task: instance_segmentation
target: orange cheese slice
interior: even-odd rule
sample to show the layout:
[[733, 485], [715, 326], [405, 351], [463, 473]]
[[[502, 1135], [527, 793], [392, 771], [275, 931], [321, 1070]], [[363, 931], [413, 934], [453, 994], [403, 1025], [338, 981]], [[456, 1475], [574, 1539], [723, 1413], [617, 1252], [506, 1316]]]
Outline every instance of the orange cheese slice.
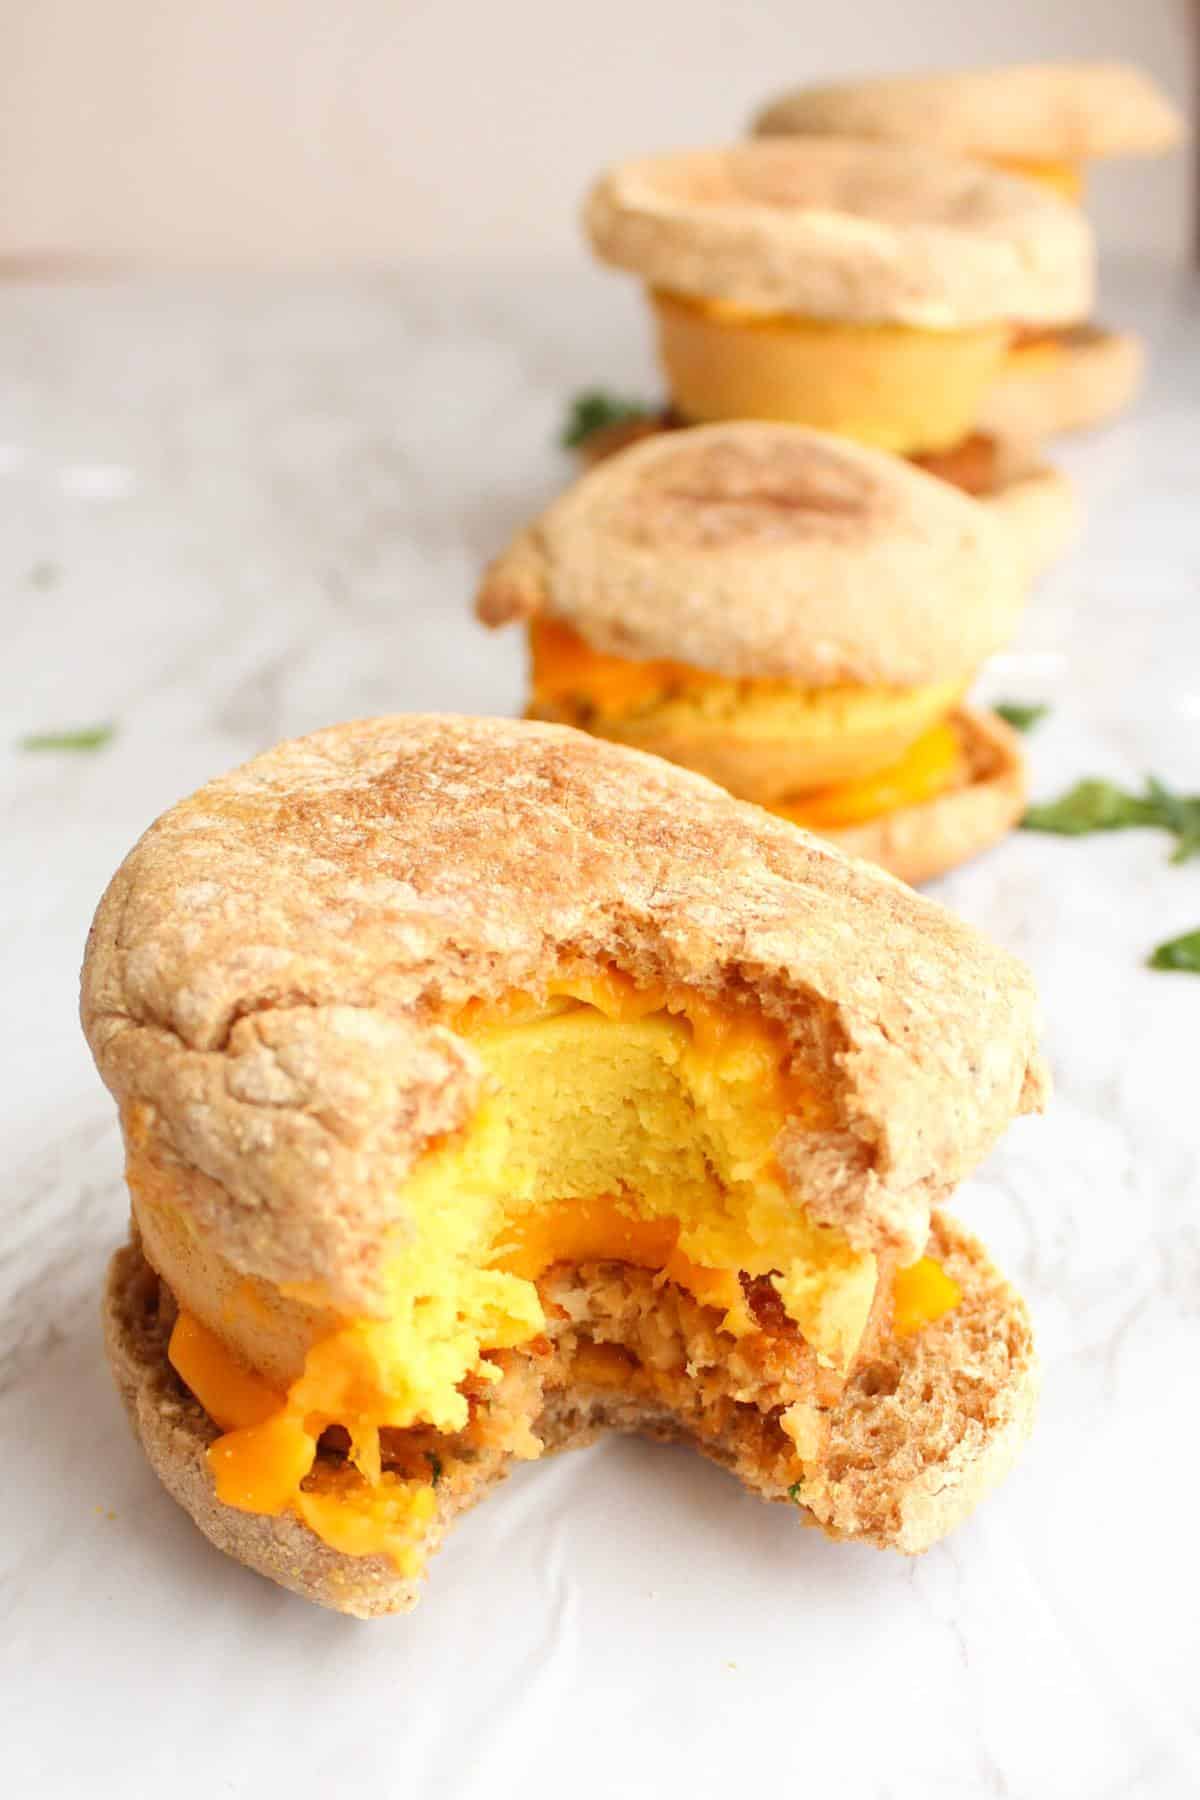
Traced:
[[225, 1431], [260, 1425], [282, 1410], [286, 1397], [232, 1356], [218, 1337], [193, 1316], [181, 1311], [173, 1328], [168, 1353], [170, 1362], [213, 1421]]
[[1081, 165], [1065, 161], [995, 156], [986, 159], [990, 164], [1005, 173], [1016, 175], [1046, 188], [1068, 202], [1079, 204], [1083, 198], [1084, 186], [1084, 172]]
[[390, 1473], [383, 1473], [377, 1486], [368, 1487], [350, 1478], [298, 1493], [295, 1503], [298, 1514], [322, 1541], [338, 1552], [352, 1556], [387, 1555], [401, 1575], [415, 1576], [422, 1566], [421, 1537], [438, 1510], [433, 1485], [405, 1481]]
[[[433, 1516], [434, 1503], [427, 1484], [402, 1481], [378, 1469], [378, 1431], [354, 1416], [353, 1401], [369, 1398], [353, 1392], [356, 1376], [353, 1358], [339, 1357], [337, 1367], [321, 1370], [319, 1357], [296, 1386], [306, 1399], [324, 1401], [330, 1411], [306, 1415], [249, 1369], [211, 1331], [188, 1313], [180, 1312], [167, 1351], [173, 1367], [222, 1433], [209, 1448], [208, 1459], [218, 1498], [234, 1509], [273, 1516], [294, 1510], [328, 1545], [350, 1555], [387, 1554], [402, 1574], [416, 1572], [415, 1547], [421, 1524]], [[343, 1478], [310, 1492], [302, 1486], [313, 1472], [320, 1432], [343, 1410], [349, 1419], [352, 1439], [365, 1445], [364, 1459], [373, 1462], [369, 1484], [347, 1470]], [[329, 1393], [319, 1393], [323, 1378]]]
[[894, 1278], [893, 1293], [893, 1331], [896, 1336], [911, 1335], [955, 1308], [962, 1299], [962, 1291], [934, 1258], [922, 1258], [913, 1264], [899, 1270]]
[[741, 1299], [739, 1278], [733, 1271], [701, 1268], [677, 1248], [679, 1221], [667, 1218], [641, 1219], [624, 1210], [612, 1199], [601, 1198], [543, 1207], [511, 1222], [497, 1253], [497, 1266], [508, 1272], [534, 1280], [557, 1262], [618, 1261], [657, 1272], [691, 1293], [702, 1303], [729, 1310]]
[[558, 621], [536, 618], [529, 627], [532, 690], [536, 703], [547, 704], [581, 700], [606, 713], [621, 713], [660, 699], [668, 689], [700, 689], [723, 680], [685, 664], [668, 660], [634, 660], [593, 650], [574, 629]]

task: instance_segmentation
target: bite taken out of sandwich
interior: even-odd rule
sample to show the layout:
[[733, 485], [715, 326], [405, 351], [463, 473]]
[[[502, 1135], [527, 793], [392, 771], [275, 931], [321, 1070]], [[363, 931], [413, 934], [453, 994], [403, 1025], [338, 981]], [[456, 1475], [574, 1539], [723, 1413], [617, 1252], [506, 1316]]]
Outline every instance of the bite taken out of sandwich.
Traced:
[[931, 902], [684, 770], [561, 727], [511, 721], [409, 716], [344, 725], [274, 749], [169, 810], [139, 841], [108, 888], [89, 939], [83, 979], [83, 1024], [123, 1127], [134, 1233], [112, 1263], [104, 1308], [109, 1356], [136, 1434], [164, 1485], [220, 1549], [312, 1601], [362, 1616], [407, 1609], [446, 1526], [513, 1466], [617, 1428], [684, 1440], [830, 1536], [920, 1552], [953, 1527], [1006, 1471], [1030, 1425], [1037, 1373], [1024, 1305], [940, 1205], [1016, 1114], [1042, 1103], [1032, 984], [1019, 964]]
[[987, 508], [897, 457], [798, 426], [740, 422], [656, 436], [619, 451], [583, 475], [520, 534], [484, 575], [476, 607], [486, 623], [527, 622], [530, 650], [530, 716], [564, 723], [667, 757], [914, 883], [932, 878], [997, 842], [1020, 818], [1027, 790], [1019, 739], [1001, 719], [965, 699], [981, 665], [1015, 632], [1029, 584], [1006, 532]]

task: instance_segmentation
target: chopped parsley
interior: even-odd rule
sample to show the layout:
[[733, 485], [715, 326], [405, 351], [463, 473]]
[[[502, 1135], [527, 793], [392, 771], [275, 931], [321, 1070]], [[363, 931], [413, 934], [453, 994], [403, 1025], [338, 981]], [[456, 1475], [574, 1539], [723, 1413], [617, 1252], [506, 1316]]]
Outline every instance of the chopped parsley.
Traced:
[[1148, 777], [1143, 794], [1131, 793], [1108, 781], [1094, 778], [1082, 781], [1054, 801], [1030, 807], [1021, 822], [1023, 829], [1069, 836], [1140, 827], [1162, 828], [1175, 836], [1176, 844], [1170, 861], [1180, 863], [1200, 852], [1200, 795], [1183, 795], [1174, 793], [1154, 777]]
[[644, 403], [608, 393], [600, 389], [590, 389], [577, 394], [571, 402], [560, 438], [562, 448], [576, 449], [597, 432], [612, 426], [650, 417], [653, 409]]
[[431, 1451], [425, 1451], [425, 1456], [430, 1465], [431, 1473], [431, 1485], [436, 1489], [442, 1479], [443, 1465], [439, 1456]]
[[1008, 701], [1000, 701], [993, 705], [992, 710], [1013, 728], [1021, 732], [1029, 732], [1046, 716], [1050, 709], [1046, 703], [1023, 703]]
[[796, 1505], [802, 1504], [800, 1493], [802, 1484], [799, 1479], [788, 1487], [787, 1492], [789, 1499]]
[[88, 727], [28, 734], [19, 740], [21, 750], [35, 752], [46, 751], [89, 752], [106, 747], [113, 739], [116, 733], [116, 726], [111, 721]]
[[1158, 945], [1147, 959], [1147, 967], [1159, 970], [1190, 972], [1200, 974], [1200, 928]]

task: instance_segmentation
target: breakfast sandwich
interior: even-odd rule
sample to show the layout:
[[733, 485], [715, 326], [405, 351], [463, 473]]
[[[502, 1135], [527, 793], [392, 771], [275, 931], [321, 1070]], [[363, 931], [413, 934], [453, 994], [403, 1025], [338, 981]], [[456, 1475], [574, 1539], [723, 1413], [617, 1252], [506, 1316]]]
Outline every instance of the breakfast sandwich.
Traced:
[[828, 1534], [916, 1553], [954, 1526], [1009, 1467], [1030, 1422], [1037, 1376], [1026, 1310], [974, 1241], [938, 1208], [1015, 1115], [1042, 1103], [1035, 996], [1024, 968], [933, 903], [683, 769], [558, 726], [486, 719], [411, 717], [349, 723], [273, 749], [167, 811], [134, 847], [100, 904], [85, 957], [81, 1016], [100, 1072], [120, 1107], [134, 1231], [111, 1265], [105, 1307], [108, 1353], [133, 1426], [159, 1478], [217, 1546], [312, 1601], [363, 1616], [411, 1607], [426, 1559], [452, 1519], [519, 1461], [582, 1443], [605, 1427], [685, 1440]]
[[[918, 145], [974, 159], [1039, 184], [1075, 205], [1082, 204], [1086, 164], [1094, 159], [1162, 153], [1180, 143], [1183, 121], [1157, 86], [1140, 70], [1121, 63], [1063, 63], [872, 79], [798, 89], [767, 105], [753, 129], [766, 137], [850, 135], [879, 142]], [[1074, 320], [1047, 322], [1013, 314], [1015, 328], [1006, 358], [980, 413], [985, 431], [1031, 439], [1094, 425], [1122, 411], [1133, 399], [1142, 372], [1143, 348], [1136, 335], [1095, 326], [1082, 311]]]
[[1002, 525], [978, 502], [899, 458], [803, 427], [744, 421], [652, 436], [608, 457], [577, 480], [487, 569], [476, 606], [486, 624], [528, 621], [532, 717], [566, 723], [679, 762], [913, 883], [932, 877], [995, 842], [1016, 823], [1024, 807], [1026, 777], [1016, 735], [998, 716], [966, 705], [964, 697], [984, 660], [1010, 639], [1024, 605], [1028, 581]]
[[[1002, 499], [1011, 480], [1040, 488], [1041, 503], [1015, 517], [1039, 526], [1052, 508], [1069, 517], [1071, 497], [1063, 478], [1024, 457], [1018, 472], [1008, 451], [982, 428], [984, 401], [1006, 359], [1016, 318], [1040, 330], [1075, 321], [1090, 307], [1093, 282], [1092, 235], [1079, 210], [1022, 180], [917, 147], [828, 138], [757, 139], [722, 149], [653, 156], [619, 165], [595, 184], [584, 219], [599, 258], [638, 275], [647, 286], [669, 393], [668, 421], [691, 425], [747, 418], [809, 425], [926, 462], [941, 478]], [[1031, 569], [1048, 561], [1047, 545], [1030, 537], [1024, 553]]]

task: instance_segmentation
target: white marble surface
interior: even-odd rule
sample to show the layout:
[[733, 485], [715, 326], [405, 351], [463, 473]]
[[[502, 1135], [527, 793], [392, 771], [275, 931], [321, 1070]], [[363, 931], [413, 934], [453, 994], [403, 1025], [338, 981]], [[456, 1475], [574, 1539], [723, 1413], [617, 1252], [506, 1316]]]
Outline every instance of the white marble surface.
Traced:
[[[510, 711], [522, 685], [518, 643], [480, 634], [466, 609], [479, 562], [567, 472], [551, 441], [565, 394], [588, 378], [650, 383], [642, 326], [625, 287], [583, 274], [330, 283], [0, 290], [0, 567], [4, 608], [1, 938], [7, 1051], [0, 1101], [8, 1175], [0, 1253], [0, 1439], [5, 1447], [0, 1565], [0, 1687], [6, 1788], [15, 1796], [255, 1795], [509, 1796], [561, 1785], [581, 1796], [797, 1792], [877, 1800], [992, 1795], [1028, 1800], [1185, 1796], [1200, 1792], [1200, 1582], [1195, 1384], [1200, 1368], [1200, 980], [1141, 967], [1152, 943], [1200, 923], [1200, 865], [1168, 867], [1166, 840], [1147, 832], [1074, 842], [1022, 834], [942, 885], [942, 897], [1032, 961], [1043, 986], [1057, 1094], [1049, 1116], [1017, 1126], [959, 1203], [1033, 1300], [1047, 1370], [1039, 1430], [1012, 1480], [958, 1536], [917, 1563], [827, 1543], [687, 1454], [618, 1442], [523, 1473], [456, 1529], [415, 1616], [364, 1626], [312, 1610], [219, 1558], [164, 1495], [133, 1447], [102, 1361], [96, 1304], [104, 1259], [124, 1230], [117, 1132], [74, 1021], [76, 973], [91, 907], [138, 830], [179, 794], [273, 740], [343, 716], [409, 707]], [[1091, 509], [1086, 542], [1034, 598], [1019, 642], [987, 680], [990, 693], [1054, 703], [1030, 746], [1036, 789], [1050, 794], [1080, 774], [1160, 775], [1200, 788], [1200, 355], [1196, 291], [1145, 270], [1112, 286], [1110, 311], [1143, 321], [1159, 357], [1141, 414], [1066, 455]], [[18, 733], [114, 718], [115, 744], [92, 757], [19, 753]]]

